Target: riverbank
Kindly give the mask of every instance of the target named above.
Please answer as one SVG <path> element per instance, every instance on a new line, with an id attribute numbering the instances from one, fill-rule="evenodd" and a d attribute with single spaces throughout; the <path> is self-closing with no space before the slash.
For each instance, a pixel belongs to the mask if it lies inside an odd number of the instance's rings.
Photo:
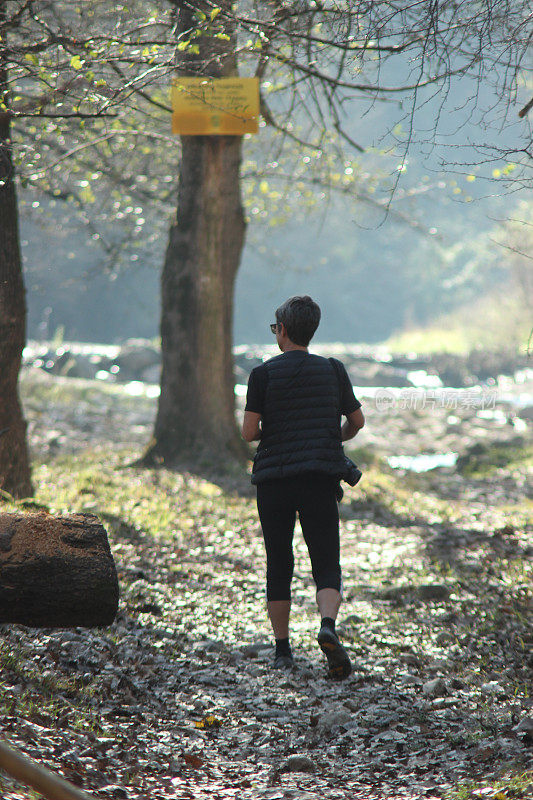
<path id="1" fill-rule="evenodd" d="M 476 386 L 493 386 L 503 377 L 513 380 L 533 379 L 533 361 L 527 354 L 513 348 L 475 349 L 467 353 L 396 351 L 377 345 L 334 343 L 312 345 L 310 350 L 320 355 L 342 359 L 354 384 L 359 389 L 367 387 L 437 388 L 441 387 L 470 388 Z M 61 377 L 93 379 L 109 383 L 122 383 L 136 381 L 158 384 L 161 358 L 159 344 L 148 340 L 132 339 L 116 345 L 94 343 L 30 341 L 24 350 L 23 359 L 24 366 L 32 366 Z M 251 369 L 280 352 L 275 344 L 259 345 L 238 345 L 233 348 L 235 384 L 246 384 Z"/>
<path id="2" fill-rule="evenodd" d="M 468 454 L 474 446 L 526 446 L 530 432 L 529 401 L 533 396 L 533 381 L 519 381 L 503 377 L 497 385 L 464 389 L 446 388 L 356 387 L 356 394 L 362 402 L 367 424 L 348 449 L 356 448 L 363 467 L 369 458 L 383 458 L 399 469 L 448 465 L 452 467 L 456 460 Z M 63 377 L 32 366 L 24 368 L 21 374 L 21 388 L 33 455 L 38 458 L 60 453 L 73 454 L 103 442 L 120 447 L 135 446 L 140 453 L 150 439 L 156 411 L 158 385 L 134 381 L 124 383 Z M 236 384 L 237 417 L 239 422 L 243 413 L 245 384 Z"/>

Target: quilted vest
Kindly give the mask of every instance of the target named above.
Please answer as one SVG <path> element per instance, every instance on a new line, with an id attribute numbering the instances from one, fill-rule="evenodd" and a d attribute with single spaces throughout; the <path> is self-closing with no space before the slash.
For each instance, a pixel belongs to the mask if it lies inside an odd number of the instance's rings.
<path id="1" fill-rule="evenodd" d="M 345 469 L 340 426 L 340 403 L 338 381 L 335 369 L 327 358 L 300 351 L 290 351 L 270 359 L 265 365 L 268 371 L 268 380 L 262 418 L 262 435 L 254 460 L 251 484 L 312 472 L 341 475 Z"/>

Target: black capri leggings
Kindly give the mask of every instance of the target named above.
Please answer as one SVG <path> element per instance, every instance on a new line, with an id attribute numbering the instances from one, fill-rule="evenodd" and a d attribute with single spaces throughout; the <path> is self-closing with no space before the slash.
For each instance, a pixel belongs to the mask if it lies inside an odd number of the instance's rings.
<path id="1" fill-rule="evenodd" d="M 339 520 L 336 491 L 339 480 L 326 474 L 308 473 L 302 475 L 263 482 L 257 485 L 257 505 L 265 543 L 267 559 L 267 600 L 289 600 L 294 564 L 292 542 L 296 516 L 298 512 L 304 538 L 310 555 L 313 577 L 318 591 L 325 588 L 331 588 L 341 591 L 341 580 L 339 534 Z"/>

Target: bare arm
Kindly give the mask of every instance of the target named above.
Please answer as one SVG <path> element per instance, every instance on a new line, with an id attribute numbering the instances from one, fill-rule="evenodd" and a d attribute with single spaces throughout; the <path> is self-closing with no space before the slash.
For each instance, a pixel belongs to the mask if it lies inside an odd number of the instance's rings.
<path id="1" fill-rule="evenodd" d="M 360 408 L 347 415 L 346 420 L 341 428 L 341 439 L 344 441 L 354 438 L 360 429 L 364 427 L 365 421 L 364 416 Z"/>
<path id="2" fill-rule="evenodd" d="M 244 411 L 244 418 L 242 428 L 242 437 L 249 442 L 260 440 L 261 436 L 261 428 L 260 426 L 261 414 L 250 411 Z"/>

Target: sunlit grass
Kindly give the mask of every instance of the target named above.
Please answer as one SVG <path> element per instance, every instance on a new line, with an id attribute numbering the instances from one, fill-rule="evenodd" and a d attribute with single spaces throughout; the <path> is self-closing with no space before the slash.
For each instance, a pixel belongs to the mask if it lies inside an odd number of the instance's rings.
<path id="1" fill-rule="evenodd" d="M 519 351 L 525 352 L 531 327 L 531 317 L 530 308 L 518 291 L 508 291 L 504 294 L 500 291 L 495 291 L 439 317 L 433 323 L 426 326 L 419 326 L 393 334 L 382 344 L 394 352 L 417 352 L 422 353 L 445 352 L 460 354 L 466 354 L 474 348 L 501 349 L 503 343 L 509 347 L 514 347 Z"/>
<path id="2" fill-rule="evenodd" d="M 437 326 L 425 328 L 417 328 L 394 334 L 382 343 L 386 347 L 393 352 L 410 352 L 423 353 L 444 352 L 462 355 L 466 355 L 474 345 L 463 329 L 448 330 L 444 327 Z"/>
<path id="3" fill-rule="evenodd" d="M 468 457 L 468 461 L 460 468 L 462 473 L 469 476 L 479 478 L 489 476 L 504 466 L 508 470 L 520 469 L 521 470 L 533 467 L 533 444 L 525 444 L 521 446 L 495 444 L 488 447 L 479 454 L 472 453 Z"/>
<path id="4" fill-rule="evenodd" d="M 533 795 L 533 771 L 529 770 L 524 772 L 520 771 L 515 775 L 504 776 L 500 780 L 489 783 L 485 781 L 476 782 L 470 781 L 459 784 L 445 793 L 445 800 L 482 800 L 483 797 L 487 800 L 529 800 Z"/>

